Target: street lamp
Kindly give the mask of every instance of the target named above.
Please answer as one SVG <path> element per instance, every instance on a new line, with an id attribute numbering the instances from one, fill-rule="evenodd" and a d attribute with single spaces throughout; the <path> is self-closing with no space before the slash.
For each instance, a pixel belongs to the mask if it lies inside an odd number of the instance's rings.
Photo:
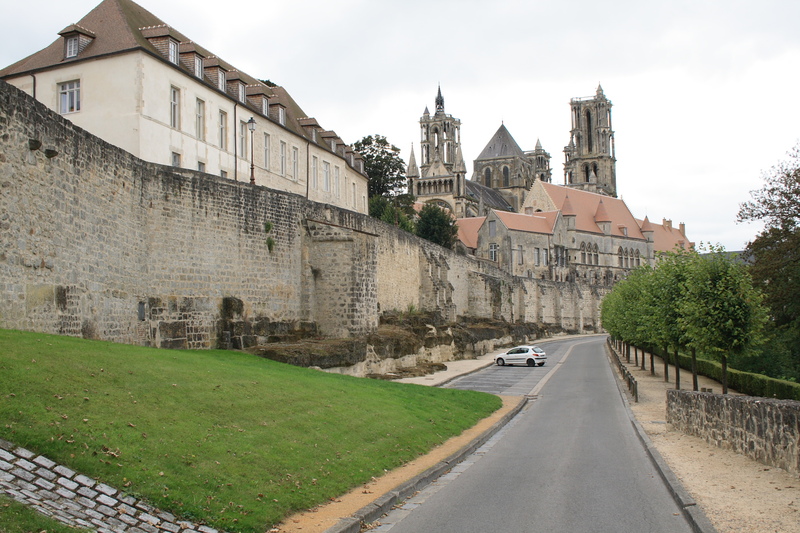
<path id="1" fill-rule="evenodd" d="M 251 137 L 251 164 L 250 168 L 251 172 L 250 181 L 251 185 L 255 185 L 254 168 L 254 132 L 256 127 L 256 123 L 252 115 L 247 123 L 247 124 Z"/>

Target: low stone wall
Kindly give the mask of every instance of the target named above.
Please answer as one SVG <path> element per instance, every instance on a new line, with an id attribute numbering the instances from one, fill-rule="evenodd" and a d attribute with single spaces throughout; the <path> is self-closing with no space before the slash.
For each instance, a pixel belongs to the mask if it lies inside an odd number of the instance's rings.
<path id="1" fill-rule="evenodd" d="M 721 395 L 686 391 L 667 390 L 667 422 L 673 428 L 704 439 L 711 444 L 743 454 L 764 464 L 781 468 L 800 475 L 800 402 L 753 397 Z"/>
<path id="2" fill-rule="evenodd" d="M 109 486 L 57 464 L 48 458 L 0 439 L 0 492 L 42 513 L 70 526 L 95 530 L 101 533 L 113 533 L 123 531 L 134 533 L 157 533 L 162 532 L 181 533 L 219 533 L 216 529 L 181 520 L 170 513 L 161 511 L 148 504 Z"/>

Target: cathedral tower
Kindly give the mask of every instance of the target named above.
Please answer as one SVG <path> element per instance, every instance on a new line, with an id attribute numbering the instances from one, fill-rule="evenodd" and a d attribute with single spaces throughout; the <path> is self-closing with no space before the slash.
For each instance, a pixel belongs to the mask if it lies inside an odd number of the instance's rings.
<path id="1" fill-rule="evenodd" d="M 564 148 L 565 158 L 564 169 L 566 186 L 577 188 L 614 197 L 617 196 L 616 184 L 614 135 L 611 122 L 611 101 L 606 98 L 599 84 L 595 96 L 570 99 L 572 127 L 569 144 Z"/>
<path id="2" fill-rule="evenodd" d="M 420 172 L 424 178 L 428 169 L 438 157 L 441 162 L 449 171 L 453 171 L 453 166 L 456 162 L 456 155 L 460 146 L 460 121 L 445 113 L 443 100 L 440 87 L 435 101 L 436 111 L 432 117 L 429 112 L 427 106 L 420 121 L 421 131 L 421 140 L 420 144 L 421 154 Z"/>

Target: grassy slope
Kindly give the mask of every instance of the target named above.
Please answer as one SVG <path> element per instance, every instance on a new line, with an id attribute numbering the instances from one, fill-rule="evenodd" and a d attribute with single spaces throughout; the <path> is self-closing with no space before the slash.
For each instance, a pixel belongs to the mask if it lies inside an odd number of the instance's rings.
<path id="1" fill-rule="evenodd" d="M 360 379 L 289 366 L 232 351 L 175 351 L 154 349 L 0 329 L 0 436 L 190 519 L 199 520 L 228 531 L 261 531 L 293 512 L 310 508 L 409 460 L 471 426 L 501 406 L 498 398 L 485 394 Z"/>

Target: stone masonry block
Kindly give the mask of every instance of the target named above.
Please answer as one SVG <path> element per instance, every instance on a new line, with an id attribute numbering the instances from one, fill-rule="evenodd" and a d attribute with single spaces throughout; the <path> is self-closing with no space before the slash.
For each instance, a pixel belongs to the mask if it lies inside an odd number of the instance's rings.
<path id="1" fill-rule="evenodd" d="M 179 526 L 171 522 L 165 522 L 160 525 L 162 530 L 170 531 L 172 533 L 177 533 L 182 530 Z"/>
<path id="2" fill-rule="evenodd" d="M 96 498 L 99 503 L 112 507 L 116 506 L 118 504 L 118 500 L 117 500 L 106 495 L 101 495 Z"/>
<path id="3" fill-rule="evenodd" d="M 56 464 L 56 463 L 44 456 L 41 455 L 34 458 L 33 462 L 43 467 L 48 469 L 52 469 Z"/>
<path id="4" fill-rule="evenodd" d="M 82 475 L 78 474 L 80 475 L 75 476 L 74 481 L 83 485 L 90 488 L 94 486 L 97 482 L 94 480 L 86 476 Z"/>
<path id="5" fill-rule="evenodd" d="M 17 458 L 12 454 L 5 450 L 1 448 L 0 449 L 0 459 L 6 461 L 12 461 Z"/>
<path id="6" fill-rule="evenodd" d="M 16 467 L 11 470 L 11 474 L 26 481 L 32 482 L 36 478 L 33 474 L 27 471 Z"/>
<path id="7" fill-rule="evenodd" d="M 11 470 L 13 466 L 9 463 L 3 460 L 0 460 L 0 470 L 7 471 Z"/>
<path id="8" fill-rule="evenodd" d="M 55 487 L 55 485 L 49 481 L 45 479 L 40 478 L 35 481 L 36 485 L 47 490 L 53 490 Z"/>
<path id="9" fill-rule="evenodd" d="M 35 474 L 47 480 L 52 481 L 59 476 L 47 468 L 40 468 L 35 471 Z"/>
<path id="10" fill-rule="evenodd" d="M 81 495 L 87 498 L 95 498 L 98 493 L 95 491 L 86 487 L 80 487 L 77 492 Z"/>
<path id="11" fill-rule="evenodd" d="M 61 477 L 55 482 L 58 484 L 70 490 L 70 491 L 74 491 L 80 486 L 76 483 L 66 478 L 62 477 Z"/>
<path id="12" fill-rule="evenodd" d="M 64 488 L 60 488 L 56 490 L 56 493 L 65 498 L 70 499 L 75 498 L 76 494 L 75 493 Z"/>
<path id="13" fill-rule="evenodd" d="M 13 452 L 15 455 L 24 459 L 30 459 L 34 457 L 35 455 L 34 453 L 26 449 L 19 447 L 13 450 Z"/>
<path id="14" fill-rule="evenodd" d="M 103 493 L 109 496 L 113 496 L 117 494 L 118 490 L 114 488 L 104 484 L 100 483 L 95 487 L 94 488 L 98 491 Z"/>
<path id="15" fill-rule="evenodd" d="M 35 464 L 24 459 L 20 459 L 16 461 L 15 465 L 28 471 L 32 471 L 36 468 Z"/>
<path id="16" fill-rule="evenodd" d="M 53 468 L 53 471 L 62 476 L 69 479 L 73 477 L 76 473 L 74 471 L 64 466 L 60 465 Z"/>

